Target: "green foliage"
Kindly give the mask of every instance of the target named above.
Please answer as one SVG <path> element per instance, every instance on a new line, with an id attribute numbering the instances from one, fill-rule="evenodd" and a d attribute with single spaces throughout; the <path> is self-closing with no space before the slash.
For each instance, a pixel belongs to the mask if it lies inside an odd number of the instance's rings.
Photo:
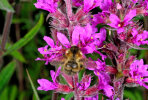
<path id="1" fill-rule="evenodd" d="M 8 83 L 13 74 L 15 70 L 16 62 L 13 61 L 11 62 L 6 66 L 4 67 L 0 73 L 0 94 L 1 92 Z"/>
<path id="2" fill-rule="evenodd" d="M 44 20 L 43 15 L 42 13 L 40 16 L 40 18 L 38 22 L 35 26 L 35 27 L 32 28 L 26 35 L 13 45 L 10 47 L 8 49 L 4 54 L 3 56 L 4 56 L 14 51 L 19 49 L 25 45 L 32 39 L 34 38 L 34 37 L 37 33 L 42 25 Z"/>
<path id="3" fill-rule="evenodd" d="M 33 90 L 34 94 L 36 98 L 36 100 L 40 100 L 40 99 L 37 92 L 35 87 L 29 74 L 28 70 L 26 68 L 26 70 L 28 77 L 30 83 Z"/>
<path id="4" fill-rule="evenodd" d="M 8 12 L 14 12 L 14 10 L 10 4 L 9 4 L 8 0 L 0 0 L 0 9 L 5 10 Z"/>
<path id="5" fill-rule="evenodd" d="M 4 58 L 4 64 L 2 65 L 8 64 L 7 66 L 3 66 L 0 70 L 0 100 L 30 100 L 30 99 L 34 100 L 38 100 L 39 96 L 41 100 L 51 100 L 53 91 L 36 91 L 36 87 L 40 85 L 37 83 L 37 79 L 41 78 L 45 78 L 51 81 L 52 81 L 50 74 L 50 67 L 52 66 L 45 66 L 43 61 L 36 61 L 34 60 L 38 57 L 42 57 L 42 55 L 38 52 L 37 48 L 41 47 L 46 45 L 46 42 L 42 39 L 45 34 L 48 36 L 50 35 L 48 31 L 49 29 L 47 22 L 43 19 L 47 16 L 48 12 L 41 10 L 35 8 L 33 4 L 37 0 L 33 1 L 27 0 L 23 0 L 23 3 L 21 0 L 17 0 L 17 2 L 14 0 L 13 6 L 15 3 L 15 10 L 20 10 L 19 14 L 14 13 L 13 15 L 12 24 L 10 31 L 10 35 L 7 42 L 8 46 L 6 46 L 6 51 L 3 56 Z M 129 98 L 131 100 L 143 100 L 142 95 L 140 90 L 136 89 L 136 90 L 132 89 L 130 90 L 125 90 L 124 95 L 125 99 Z M 4 19 L 6 12 L 14 12 L 14 10 L 10 4 L 9 5 L 8 0 L 0 0 L 0 10 L 3 10 L 1 14 L 3 18 Z M 137 50 L 133 49 L 129 52 L 133 55 L 137 55 L 137 59 L 146 58 L 147 51 L 145 50 Z M 75 95 L 71 93 L 69 94 L 59 94 L 58 99 L 59 100 L 63 97 L 67 100 L 71 100 L 69 99 Z M 15 34 L 16 30 L 14 25 L 19 24 L 20 35 L 20 39 L 18 40 L 14 38 L 16 38 Z M 98 54 L 95 53 L 87 55 L 88 59 L 90 57 L 96 61 L 99 57 L 101 60 L 101 56 Z M 84 69 L 79 74 L 79 81 L 82 79 L 84 70 L 86 74 L 89 74 L 94 75 L 93 71 L 89 71 Z M 18 73 L 22 72 L 22 80 L 24 83 L 24 88 L 21 92 L 20 90 L 20 77 Z M 108 98 L 101 94 L 99 94 L 99 98 L 100 100 L 104 99 L 105 100 Z M 142 18 L 144 17 L 138 16 L 134 18 L 135 21 L 142 20 L 144 19 Z M 96 82 L 97 78 L 98 77 L 92 77 L 92 80 L 91 85 L 92 85 Z M 61 83 L 66 84 L 65 80 L 61 75 L 60 78 Z M 25 70 L 26 66 L 29 71 L 28 77 L 29 75 L 32 78 L 28 78 Z M 110 59 L 106 59 L 105 63 L 111 65 L 111 63 Z M 99 30 L 102 27 L 107 26 L 105 25 L 100 24 L 97 26 Z M 20 67 L 19 63 L 22 63 L 24 69 L 20 70 L 19 67 Z M 16 8 L 19 4 L 20 8 L 18 9 Z M 20 54 L 19 49 L 23 50 Z M 14 58 L 17 62 L 18 63 L 10 60 L 14 60 Z M 44 13 L 44 17 L 40 12 Z M 106 36 L 109 38 L 110 34 Z M 15 68 L 17 68 L 17 71 L 15 71 Z M 13 79 L 13 83 L 9 83 L 12 81 Z M 99 7 L 98 9 L 100 11 L 101 11 Z M 16 42 L 13 41 L 18 41 Z"/>
<path id="6" fill-rule="evenodd" d="M 7 86 L 2 93 L 1 92 L 0 99 L 7 100 L 8 100 L 8 98 L 9 88 Z"/>
<path id="7" fill-rule="evenodd" d="M 13 57 L 21 62 L 26 63 L 26 60 L 23 55 L 19 52 L 15 50 L 16 51 L 11 52 L 11 56 L 13 56 Z"/>
<path id="8" fill-rule="evenodd" d="M 84 69 L 80 71 L 78 76 L 79 80 L 79 82 L 80 82 L 82 78 L 85 71 L 85 69 Z"/>
<path id="9" fill-rule="evenodd" d="M 124 97 L 125 99 L 134 100 L 143 100 L 143 96 L 142 98 L 143 93 L 142 90 L 141 90 L 138 88 L 125 88 L 124 93 Z"/>
<path id="10" fill-rule="evenodd" d="M 18 92 L 17 93 L 18 89 L 17 91 L 17 86 L 15 85 L 11 87 L 10 99 L 8 100 L 16 100 L 16 99 Z"/>
<path id="11" fill-rule="evenodd" d="M 74 95 L 74 93 L 72 92 L 70 93 L 65 96 L 65 100 L 70 100 Z"/>
<path id="12" fill-rule="evenodd" d="M 16 85 L 12 86 L 9 86 L 5 87 L 1 94 L 0 95 L 0 100 L 16 100 L 16 98 L 18 93 L 17 90 L 18 92 L 17 87 Z"/>

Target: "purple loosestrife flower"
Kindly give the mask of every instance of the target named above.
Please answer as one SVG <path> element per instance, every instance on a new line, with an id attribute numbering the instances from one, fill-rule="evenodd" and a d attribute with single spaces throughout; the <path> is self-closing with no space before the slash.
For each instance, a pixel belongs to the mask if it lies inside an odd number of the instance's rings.
<path id="1" fill-rule="evenodd" d="M 36 89 L 41 90 L 47 91 L 50 90 L 54 90 L 58 87 L 57 86 L 56 84 L 45 79 L 38 79 L 38 83 L 41 85 Z"/>
<path id="2" fill-rule="evenodd" d="M 42 60 L 47 62 L 44 64 L 48 64 L 48 62 L 49 62 L 54 58 L 61 55 L 59 52 L 62 48 L 62 46 L 58 46 L 54 44 L 54 42 L 50 37 L 46 36 L 45 35 L 43 39 L 47 42 L 45 43 L 49 44 L 44 47 L 42 47 L 38 48 L 38 51 L 45 57 L 43 58 L 38 58 L 35 60 Z M 48 49 L 49 45 L 51 47 L 52 48 Z"/>
<path id="3" fill-rule="evenodd" d="M 91 15 L 93 16 L 92 21 L 92 25 L 97 26 L 97 24 L 105 24 L 107 22 L 105 22 L 107 18 L 105 14 L 106 13 L 100 12 L 102 13 L 98 12 L 98 14 Z"/>
<path id="4" fill-rule="evenodd" d="M 99 100 L 99 99 L 98 95 L 96 95 L 92 97 L 85 97 L 85 99 L 83 100 Z"/>
<path id="5" fill-rule="evenodd" d="M 99 0 L 84 0 L 84 8 L 83 9 L 85 13 L 86 11 L 86 13 L 93 9 L 94 8 L 98 6 L 99 6 L 101 1 Z"/>
<path id="6" fill-rule="evenodd" d="M 98 86 L 98 90 L 104 90 L 105 95 L 109 97 L 111 97 L 113 94 L 113 90 L 114 90 L 112 86 L 110 84 L 109 86 L 110 80 L 110 76 L 105 72 L 106 66 L 105 62 L 102 62 L 102 61 L 98 59 L 98 61 L 96 61 L 96 63 L 97 67 L 88 68 L 89 70 L 93 70 L 96 76 L 98 76 L 98 80 L 99 82 Z"/>
<path id="7" fill-rule="evenodd" d="M 57 1 L 59 0 L 37 0 L 37 3 L 34 4 L 36 8 L 42 9 L 50 12 L 51 13 L 57 12 L 56 11 L 56 10 L 58 6 Z"/>
<path id="8" fill-rule="evenodd" d="M 66 100 L 63 98 L 61 98 L 61 100 Z"/>
<path id="9" fill-rule="evenodd" d="M 131 78 L 133 78 L 135 83 L 140 84 L 138 85 L 143 86 L 148 89 L 148 85 L 145 83 L 148 83 L 148 65 L 144 65 L 143 59 L 139 60 L 136 60 L 131 64 L 130 69 L 130 74 Z"/>
<path id="10" fill-rule="evenodd" d="M 112 0 L 97 0 L 100 1 L 100 5 L 99 5 L 103 12 L 109 12 L 110 9 L 112 5 L 113 5 Z"/>
<path id="11" fill-rule="evenodd" d="M 148 39 L 148 31 L 145 31 L 145 30 L 141 33 L 138 34 L 138 31 L 134 28 L 133 27 L 132 33 L 134 40 L 133 38 L 133 43 L 139 46 L 142 45 L 147 44 L 148 46 L 148 40 L 145 39 Z"/>
<path id="12" fill-rule="evenodd" d="M 98 86 L 99 91 L 100 90 L 104 90 L 104 94 L 109 97 L 113 96 L 113 92 L 114 88 L 109 84 L 110 82 L 110 76 L 106 73 L 100 72 L 96 72 L 95 70 L 95 75 L 98 76 L 99 83 Z"/>
<path id="13" fill-rule="evenodd" d="M 50 72 L 53 82 L 51 82 L 46 79 L 39 79 L 37 80 L 40 85 L 37 89 L 40 90 L 48 91 L 49 90 L 54 90 L 58 88 L 58 83 L 56 81 L 57 76 L 58 77 L 60 73 L 61 67 L 59 67 L 56 73 L 54 71 L 50 71 Z"/>
<path id="14" fill-rule="evenodd" d="M 89 75 L 90 76 L 86 75 L 83 75 L 83 77 L 80 83 L 77 84 L 77 86 L 80 90 L 84 91 L 90 86 L 91 80 L 91 76 Z M 86 78 L 87 76 L 87 80 Z"/>
<path id="15" fill-rule="evenodd" d="M 96 50 L 96 46 L 100 46 L 102 43 L 106 38 L 106 31 L 105 29 L 101 29 L 100 33 L 93 33 L 93 30 L 91 26 L 89 25 L 91 24 L 86 24 L 88 25 L 84 27 L 76 26 L 75 27 L 72 34 L 72 41 L 69 41 L 65 35 L 61 33 L 58 33 L 57 35 L 58 39 L 61 43 L 61 44 L 67 48 L 69 48 L 73 45 L 75 45 L 79 47 L 84 54 L 92 53 L 94 53 L 92 52 Z"/>
<path id="16" fill-rule="evenodd" d="M 130 20 L 134 17 L 136 16 L 136 10 L 130 10 L 128 14 L 126 14 L 123 20 L 118 17 L 117 15 L 113 14 L 111 14 L 109 18 L 111 22 L 112 23 L 107 24 L 110 26 L 116 29 L 117 29 L 117 33 L 119 33 L 124 32 L 124 28 L 129 24 L 130 24 Z"/>
<path id="17" fill-rule="evenodd" d="M 83 5 L 83 0 L 72 0 L 72 5 L 77 7 L 81 7 L 79 6 Z"/>
<path id="18" fill-rule="evenodd" d="M 134 3 L 137 3 L 139 1 L 137 0 L 130 0 Z"/>

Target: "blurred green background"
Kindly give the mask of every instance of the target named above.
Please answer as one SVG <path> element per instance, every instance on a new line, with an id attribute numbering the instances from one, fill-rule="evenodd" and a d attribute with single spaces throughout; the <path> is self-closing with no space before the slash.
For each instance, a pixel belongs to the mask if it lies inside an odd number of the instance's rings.
<path id="1" fill-rule="evenodd" d="M 48 92 L 40 91 L 36 91 L 36 88 L 40 85 L 37 83 L 37 79 L 41 78 L 45 78 L 51 80 L 50 75 L 50 70 L 54 70 L 54 67 L 50 65 L 44 65 L 44 62 L 34 60 L 38 57 L 42 57 L 37 50 L 40 46 L 45 46 L 46 44 L 43 40 L 43 36 L 45 35 L 50 36 L 50 30 L 49 25 L 46 19 L 48 12 L 42 10 L 36 9 L 34 5 L 32 4 L 36 2 L 37 1 L 27 0 L 0 0 L 0 46 L 1 44 L 0 53 L 0 100 L 38 100 L 39 98 L 42 100 L 51 100 L 52 95 L 52 91 L 46 91 Z M 137 87 L 139 88 L 126 88 L 124 94 L 124 98 L 131 100 L 146 100 L 148 95 L 148 91 L 141 87 Z M 145 64 L 148 64 L 148 51 L 144 50 L 141 51 L 132 49 L 131 51 L 130 49 L 131 54 L 136 55 L 137 55 L 138 59 L 144 58 Z M 67 100 L 72 96 L 70 95 L 64 95 L 60 94 L 58 98 L 58 100 L 62 97 L 66 96 Z M 137 20 L 141 20 L 142 23 L 144 23 L 144 18 L 140 18 Z M 99 95 L 100 99 L 101 100 L 102 100 L 102 95 Z M 27 69 L 29 74 L 27 74 L 26 70 Z M 3 37 L 5 33 L 6 37 Z M 10 29 L 9 25 L 11 25 Z M 7 23 L 7 25 L 4 24 Z M 7 35 L 8 32 L 8 37 Z"/>

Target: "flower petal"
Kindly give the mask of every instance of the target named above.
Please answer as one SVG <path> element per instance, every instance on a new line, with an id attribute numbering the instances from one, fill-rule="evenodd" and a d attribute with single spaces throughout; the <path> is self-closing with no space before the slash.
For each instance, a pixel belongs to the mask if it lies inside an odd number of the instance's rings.
<path id="1" fill-rule="evenodd" d="M 50 47 L 54 47 L 54 41 L 49 37 L 48 36 L 44 36 L 44 38 L 43 38 Z"/>
<path id="2" fill-rule="evenodd" d="M 49 54 L 48 50 L 47 52 L 48 45 L 44 46 L 46 47 L 42 47 L 38 48 L 38 50 L 40 53 L 41 54 Z"/>
<path id="3" fill-rule="evenodd" d="M 118 18 L 119 17 L 114 14 L 111 14 L 109 18 L 111 22 L 110 24 L 107 24 L 111 26 L 111 27 L 118 28 L 118 24 L 120 21 L 120 19 Z"/>
<path id="4" fill-rule="evenodd" d="M 130 10 L 130 12 L 125 16 L 124 21 L 127 22 L 131 20 L 132 18 L 136 16 L 136 9 L 132 10 Z"/>
<path id="5" fill-rule="evenodd" d="M 70 43 L 66 36 L 63 34 L 59 32 L 58 31 L 57 36 L 58 40 L 66 47 L 69 48 L 67 47 L 71 44 Z"/>
<path id="6" fill-rule="evenodd" d="M 77 45 L 79 41 L 80 31 L 80 26 L 76 26 L 74 29 L 73 33 L 72 34 L 72 41 L 73 45 Z"/>
<path id="7" fill-rule="evenodd" d="M 37 89 L 40 90 L 48 91 L 49 90 L 53 90 L 57 88 L 58 87 L 54 86 L 56 85 L 51 82 L 45 79 L 39 79 L 37 80 L 40 85 Z"/>
<path id="8" fill-rule="evenodd" d="M 91 7 L 93 6 L 94 2 L 94 0 L 84 0 L 84 11 L 87 12 L 88 12 Z"/>

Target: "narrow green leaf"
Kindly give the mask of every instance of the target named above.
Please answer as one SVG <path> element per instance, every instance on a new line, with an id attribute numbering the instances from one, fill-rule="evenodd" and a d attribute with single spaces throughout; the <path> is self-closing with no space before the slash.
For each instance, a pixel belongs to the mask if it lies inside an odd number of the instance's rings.
<path id="1" fill-rule="evenodd" d="M 0 91 L 2 91 L 2 89 L 6 86 L 13 74 L 15 70 L 16 62 L 13 61 L 11 62 L 6 66 L 4 67 L 0 73 Z"/>
<path id="2" fill-rule="evenodd" d="M 9 4 L 8 0 L 0 0 L 0 9 L 5 10 L 9 12 L 14 12 L 14 10 L 10 4 Z"/>
<path id="3" fill-rule="evenodd" d="M 74 93 L 72 92 L 70 93 L 65 96 L 65 100 L 70 100 L 74 95 Z"/>
<path id="4" fill-rule="evenodd" d="M 40 100 L 40 99 L 37 92 L 35 87 L 29 74 L 28 70 L 26 69 L 27 74 L 32 88 L 35 96 L 36 98 L 36 100 Z"/>
<path id="5" fill-rule="evenodd" d="M 15 85 L 11 87 L 10 99 L 8 100 L 16 100 L 17 94 L 17 87 Z"/>
<path id="6" fill-rule="evenodd" d="M 7 87 L 5 87 L 5 88 L 0 95 L 0 100 L 9 100 L 8 97 L 9 92 L 9 88 Z"/>
<path id="7" fill-rule="evenodd" d="M 16 59 L 20 61 L 25 63 L 26 61 L 26 60 L 23 55 L 19 52 L 15 50 L 16 51 L 14 51 L 10 54 Z"/>
<path id="8" fill-rule="evenodd" d="M 26 35 L 21 39 L 13 45 L 10 47 L 8 49 L 3 55 L 4 56 L 14 51 L 19 49 L 25 45 L 32 39 L 34 38 L 34 37 L 37 33 L 42 25 L 44 20 L 43 15 L 42 13 L 40 16 L 40 18 L 38 22 Z"/>

